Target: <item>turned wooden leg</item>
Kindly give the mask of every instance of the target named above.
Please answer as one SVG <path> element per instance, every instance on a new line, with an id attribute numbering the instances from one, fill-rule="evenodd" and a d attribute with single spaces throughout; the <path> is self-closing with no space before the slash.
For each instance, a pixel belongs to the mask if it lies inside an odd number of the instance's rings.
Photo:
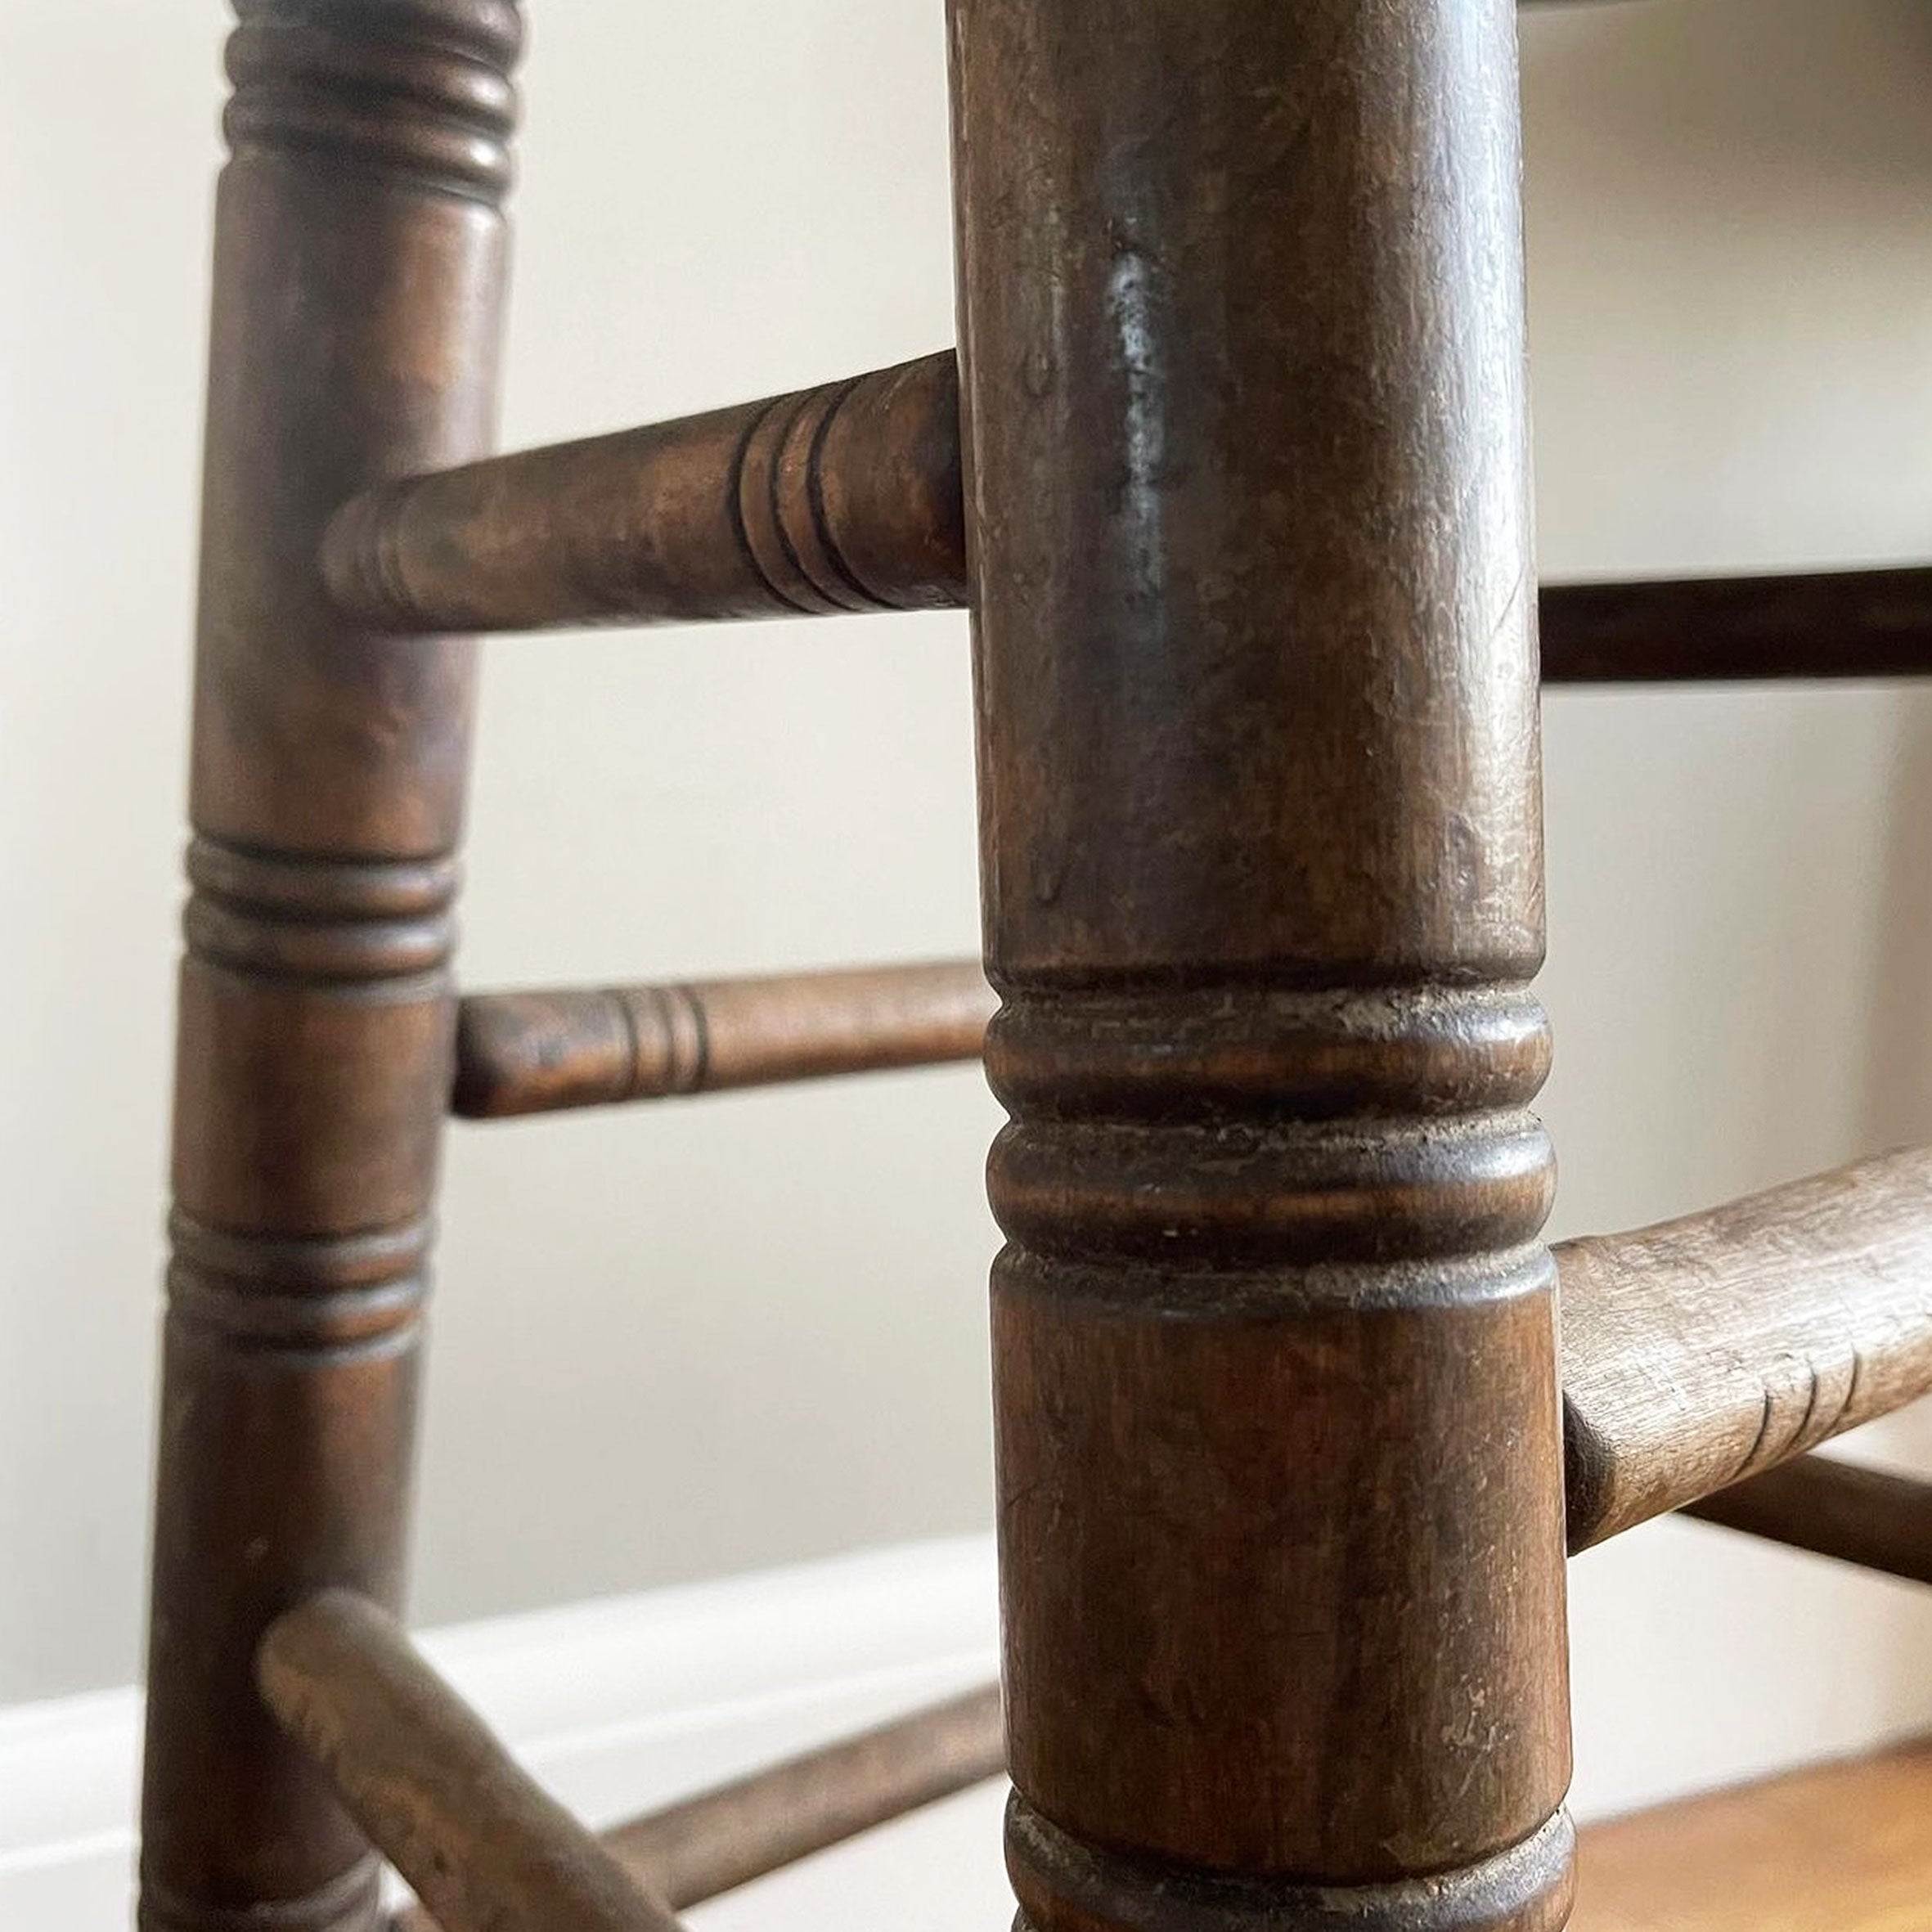
<path id="1" fill-rule="evenodd" d="M 1527 505 L 1514 8 L 1503 0 L 950 0 L 968 544 L 974 591 L 987 966 L 1004 1003 L 987 1039 L 991 1078 L 1012 1116 L 991 1155 L 991 1194 L 1007 1238 L 992 1287 L 1013 1876 L 1036 1932 L 1187 1932 L 1302 1925 L 1546 1932 L 1567 1916 L 1570 1859 L 1561 1458 L 1550 1258 L 1539 1242 L 1553 1170 L 1531 1103 L 1547 1068 L 1546 1022 L 1530 987 L 1543 947 L 1534 571 Z"/>
<path id="2" fill-rule="evenodd" d="M 337 505 L 380 478 L 473 457 L 487 447 L 504 249 L 501 214 L 519 15 L 510 0 L 240 0 L 218 224 L 191 798 L 194 829 L 178 1038 L 174 1242 L 162 1404 L 145 1781 L 142 1921 L 147 1932 L 350 1932 L 375 1922 L 376 1862 L 310 1759 L 276 1728 L 256 1696 L 253 1653 L 268 1621 L 316 1588 L 342 1584 L 391 1603 L 398 1597 L 414 1402 L 416 1342 L 439 1126 L 448 1095 L 453 1009 L 447 968 L 470 704 L 470 650 L 436 640 L 377 640 L 344 625 L 328 606 L 316 564 L 320 533 Z"/>

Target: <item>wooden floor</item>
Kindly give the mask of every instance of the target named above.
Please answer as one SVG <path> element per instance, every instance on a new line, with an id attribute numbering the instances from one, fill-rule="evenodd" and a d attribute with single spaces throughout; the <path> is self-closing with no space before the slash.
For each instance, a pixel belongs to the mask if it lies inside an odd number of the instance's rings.
<path id="1" fill-rule="evenodd" d="M 1813 1768 L 1588 1827 L 1582 1832 L 1578 1903 L 1570 1932 L 1932 1932 L 1932 1737 L 1870 1757 Z"/>

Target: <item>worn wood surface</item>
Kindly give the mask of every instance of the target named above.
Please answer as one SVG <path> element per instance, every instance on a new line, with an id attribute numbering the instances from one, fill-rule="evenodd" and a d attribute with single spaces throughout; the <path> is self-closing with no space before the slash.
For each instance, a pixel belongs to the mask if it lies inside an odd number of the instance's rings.
<path id="1" fill-rule="evenodd" d="M 987 961 L 1004 1004 L 988 1034 L 988 1072 L 1010 1115 L 989 1170 L 1006 1246 L 993 1285 L 1000 1527 L 1016 1886 L 1037 1930 L 1249 1925 L 1328 1922 L 1365 1927 L 1557 1927 L 1566 1903 L 1567 1725 L 1553 1269 L 1536 1238 L 1551 1197 L 1549 1146 L 1528 1110 L 1547 1066 L 1546 1022 L 1529 988 L 1543 945 L 1534 615 L 1525 447 L 1513 9 L 1503 0 L 1246 0 L 1105 8 L 956 0 L 950 6 Z"/>
<path id="2" fill-rule="evenodd" d="M 761 977 L 600 989 L 561 989 L 466 996 L 459 1008 L 453 1111 L 468 1117 L 497 1117 L 976 1058 L 995 1001 L 977 959 Z"/>
<path id="3" fill-rule="evenodd" d="M 280 1617 L 264 1633 L 256 1664 L 263 1696 L 278 1719 L 327 1772 L 348 1809 L 416 1891 L 443 1932 L 676 1932 L 677 1920 L 640 1889 L 600 1843 L 522 1771 L 475 1714 L 436 1674 L 386 1611 L 349 1591 L 326 1591 Z"/>
<path id="4" fill-rule="evenodd" d="M 519 12 L 512 0 L 238 0 L 217 254 L 146 1777 L 141 1916 L 146 1932 L 366 1932 L 376 1916 L 374 1835 L 451 1932 L 647 1932 L 676 1922 L 514 1767 L 395 1629 L 420 1301 L 455 1015 L 448 972 L 472 665 L 451 629 L 937 607 L 974 604 L 992 1078 L 1013 1117 L 994 1152 L 995 1372 L 1016 1886 L 1033 1932 L 1157 1932 L 1326 1922 L 1383 1932 L 1556 1932 L 1569 1905 L 1568 1768 L 1548 1144 L 1527 1110 L 1545 1072 L 1534 611 L 1524 449 L 1513 47 L 1509 0 L 1232 0 L 1113 10 L 950 0 L 964 388 L 949 356 L 681 423 L 486 463 Z M 1679 1224 L 1564 1249 L 1571 1542 L 1579 1547 L 1773 1464 L 1927 1386 L 1928 1156 L 1898 1155 Z M 633 992 L 571 1013 L 479 1001 L 470 1018 L 537 1083 L 677 1090 L 973 1049 L 983 995 L 954 970 L 912 1013 L 815 989 Z M 1932 573 L 1892 571 L 1545 592 L 1545 679 L 1890 675 L 1928 667 Z M 676 1897 L 714 1889 L 982 1761 L 985 1701 L 961 1725 L 780 1769 L 631 1828 Z M 1875 1534 L 1804 1466 L 1713 1509 L 1783 1511 L 1816 1541 Z"/>
<path id="5" fill-rule="evenodd" d="M 1861 1759 L 1817 1767 L 1584 1827 L 1580 1835 L 1578 1900 L 1570 1932 L 1932 1932 L 1932 1741 L 1920 1741 Z"/>
<path id="6" fill-rule="evenodd" d="M 316 579 L 316 546 L 334 506 L 379 478 L 456 463 L 488 447 L 504 241 L 501 216 L 519 14 L 506 0 L 388 0 L 320 8 L 303 0 L 242 0 L 227 61 L 234 85 L 217 221 L 191 802 L 194 833 L 180 997 L 173 1170 L 176 1206 L 160 1414 L 143 1813 L 142 1922 L 147 1932 L 357 1932 L 373 1923 L 378 1863 L 312 1759 L 270 1723 L 252 1681 L 256 1639 L 274 1615 L 318 1587 L 343 1584 L 386 1600 L 398 1593 L 415 1395 L 417 1327 L 454 1007 L 447 969 L 470 695 L 471 647 L 433 640 L 379 642 L 341 620 Z"/>
<path id="7" fill-rule="evenodd" d="M 1800 1458 L 1686 1507 L 1685 1513 L 1702 1521 L 1916 1582 L 1932 1584 L 1932 1484 L 1921 1478 L 1813 1455 Z"/>
<path id="8" fill-rule="evenodd" d="M 1650 1229 L 1565 1243 L 1557 1251 L 1561 1284 L 1569 1543 L 1575 1551 L 1749 1477 L 1932 1390 L 1932 1148 L 1895 1152 Z"/>
<path id="9" fill-rule="evenodd" d="M 377 490 L 345 505 L 329 528 L 322 558 L 332 592 L 345 609 L 392 630 L 516 630 L 603 622 L 650 622 L 954 605 L 964 597 L 956 375 L 949 353 L 802 392 L 680 420 L 522 453 Z"/>
<path id="10" fill-rule="evenodd" d="M 328 579 L 344 608 L 399 630 L 515 631 L 573 623 L 678 621 L 958 605 L 967 599 L 955 359 L 950 351 L 896 368 L 704 416 L 491 459 L 456 473 L 384 486 L 344 508 L 324 549 Z M 1544 683 L 1875 678 L 1932 672 L 1932 568 L 1544 585 L 1540 591 L 1541 674 Z"/>

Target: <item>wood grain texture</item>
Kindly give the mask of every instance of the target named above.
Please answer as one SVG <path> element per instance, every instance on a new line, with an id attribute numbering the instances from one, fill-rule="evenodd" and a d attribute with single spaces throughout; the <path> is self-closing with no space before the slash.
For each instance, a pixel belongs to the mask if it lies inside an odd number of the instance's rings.
<path id="1" fill-rule="evenodd" d="M 466 996 L 459 1007 L 453 1110 L 464 1117 L 492 1118 L 977 1058 L 995 1000 L 977 960 L 604 989 L 564 989 Z"/>
<path id="2" fill-rule="evenodd" d="M 369 492 L 343 506 L 326 532 L 322 568 L 343 609 L 392 631 L 521 630 L 607 622 L 652 622 L 955 606 L 964 598 L 957 389 L 953 358 L 947 353 L 786 396 L 596 438 L 528 451 Z"/>
<path id="3" fill-rule="evenodd" d="M 955 357 L 950 350 L 887 371 L 711 415 L 488 460 L 452 473 L 384 486 L 344 505 L 324 544 L 325 573 L 343 608 L 389 628 L 514 631 L 576 623 L 684 621 L 961 605 L 968 597 Z M 1544 684 L 1895 677 L 1932 673 L 1932 569 L 1913 568 L 1546 585 L 1539 591 Z"/>
<path id="4" fill-rule="evenodd" d="M 1820 1454 L 1798 1458 L 1687 1506 L 1683 1512 L 1701 1521 L 1919 1583 L 1932 1584 L 1932 1485 L 1923 1479 L 1851 1464 Z"/>
<path id="5" fill-rule="evenodd" d="M 378 1862 L 312 1760 L 269 1721 L 252 1679 L 255 1642 L 273 1616 L 319 1587 L 343 1584 L 389 1601 L 400 1589 L 418 1330 L 454 1005 L 448 968 L 472 670 L 470 646 L 434 640 L 376 643 L 331 609 L 313 568 L 318 536 L 334 505 L 378 478 L 461 461 L 488 447 L 504 244 L 501 215 L 519 16 L 505 0 L 243 0 L 230 50 L 229 160 L 218 204 L 191 801 L 194 828 L 177 1032 L 173 1243 L 160 1414 L 143 1812 L 142 1924 L 148 1932 L 358 1932 L 374 1923 Z"/>
<path id="6" fill-rule="evenodd" d="M 1932 1149 L 1903 1151 L 1770 1190 L 1719 1209 L 1624 1234 L 1566 1242 L 1557 1251 L 1561 1289 L 1569 1543 L 1576 1551 L 1751 1476 L 1932 1390 Z"/>
<path id="7" fill-rule="evenodd" d="M 1513 11 L 1505 0 L 1238 0 L 1107 7 L 957 0 L 950 7 L 986 955 L 1003 1005 L 987 1036 L 988 1074 L 1012 1117 L 991 1159 L 991 1202 L 1008 1239 L 993 1283 L 999 1510 L 1016 1882 L 1035 1932 L 1310 1925 L 1555 1928 L 1566 1909 L 1567 1738 L 1553 1270 L 1537 1239 L 1552 1187 L 1549 1146 L 1527 1109 L 1547 1067 L 1546 1022 L 1528 986 L 1543 950 L 1537 711 L 1524 418 Z"/>
<path id="8" fill-rule="evenodd" d="M 1776 1778 L 1586 1826 L 1580 1834 L 1577 1903 L 1570 1932 L 1926 1932 L 1932 1925 L 1932 1741 L 1920 1741 L 1863 1758 L 1803 1769 Z"/>
<path id="9" fill-rule="evenodd" d="M 264 1633 L 257 1662 L 263 1696 L 278 1719 L 326 1770 L 348 1810 L 419 1894 L 443 1932 L 676 1932 L 678 1921 L 633 1882 L 615 1858 L 518 1767 L 479 1717 L 435 1674 L 387 1611 L 351 1592 L 326 1591 L 282 1615 Z"/>

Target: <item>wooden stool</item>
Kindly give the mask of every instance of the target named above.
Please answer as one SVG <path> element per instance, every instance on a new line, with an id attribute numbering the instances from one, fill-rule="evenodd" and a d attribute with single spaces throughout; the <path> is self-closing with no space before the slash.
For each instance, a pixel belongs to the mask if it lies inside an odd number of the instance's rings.
<path id="1" fill-rule="evenodd" d="M 1530 1108 L 1545 1074 L 1535 582 L 1529 528 L 1513 9 L 1487 0 L 950 0 L 962 346 L 896 370 L 596 441 L 488 459 L 519 12 L 512 0 L 239 0 L 218 244 L 147 1750 L 141 1922 L 153 1932 L 361 1932 L 377 1919 L 378 1853 L 392 1858 L 447 1932 L 661 1930 L 676 1908 L 1000 1765 L 1000 1711 L 987 1694 L 595 1840 L 556 1809 L 433 1676 L 396 1626 L 420 1312 L 442 1119 L 645 1098 L 978 1054 L 1010 1113 L 991 1167 L 1006 1247 L 994 1270 L 1009 1867 L 1034 1932 L 1554 1932 L 1571 1905 L 1564 1554 L 1786 1462 L 1753 1526 L 1813 1540 L 1857 1477 L 1790 1458 L 1932 1386 L 1932 1155 L 1897 1154 L 1683 1223 L 1548 1251 L 1551 1150 Z M 708 985 L 454 998 L 451 924 L 477 631 L 964 604 L 974 612 L 990 1031 L 981 963 Z M 1932 669 L 1932 574 L 1908 572 L 1543 591 L 1543 678 L 1863 675 Z M 1925 1574 L 1923 1499 L 1887 1518 L 1853 1501 L 1845 1553 Z"/>

